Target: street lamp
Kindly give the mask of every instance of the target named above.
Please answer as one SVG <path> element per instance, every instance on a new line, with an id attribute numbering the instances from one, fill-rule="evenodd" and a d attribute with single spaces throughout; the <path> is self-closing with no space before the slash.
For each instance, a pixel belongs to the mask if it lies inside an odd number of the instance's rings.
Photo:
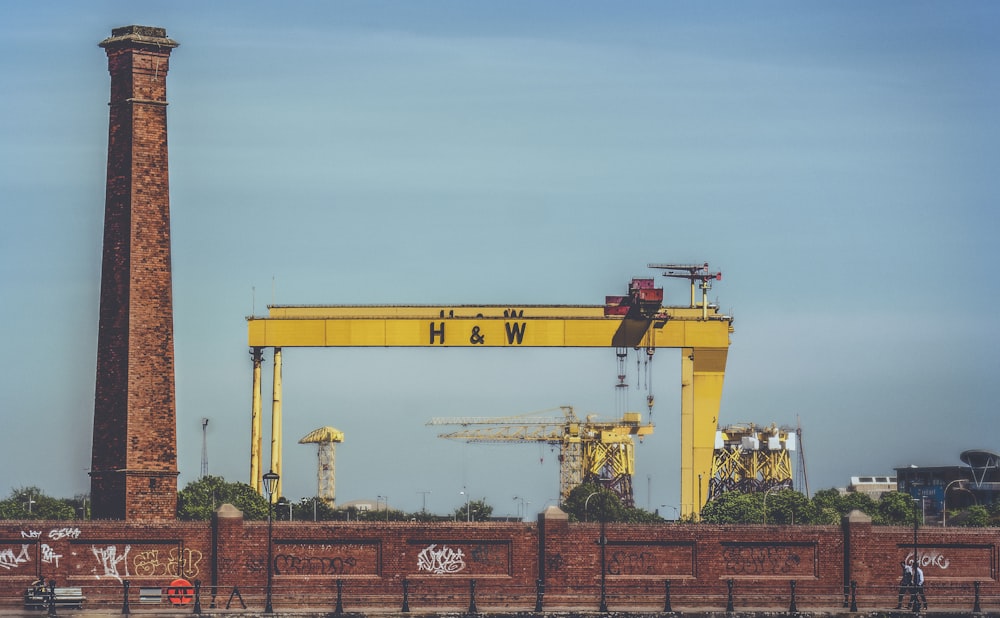
<path id="1" fill-rule="evenodd" d="M 459 492 L 459 495 L 463 495 L 466 497 L 467 517 L 467 522 L 471 522 L 471 518 L 470 499 L 469 494 L 464 490 Z"/>
<path id="2" fill-rule="evenodd" d="M 955 479 L 948 483 L 945 488 L 943 495 L 942 518 L 942 527 L 946 527 L 947 509 L 947 503 L 948 491 L 953 484 L 960 483 L 967 483 L 967 479 Z M 967 491 L 972 496 L 975 503 L 978 504 L 975 494 L 965 487 L 959 486 L 958 489 Z"/>
<path id="3" fill-rule="evenodd" d="M 273 529 L 273 493 L 280 477 L 272 470 L 270 470 L 262 476 L 263 488 L 268 505 L 268 537 L 267 570 L 267 584 L 266 588 L 265 613 L 273 614 L 272 599 L 273 567 L 272 549 Z"/>
<path id="4" fill-rule="evenodd" d="M 512 500 L 518 501 L 519 499 L 520 502 L 518 514 L 522 522 L 526 514 L 526 505 L 530 504 L 530 502 L 526 501 L 524 497 L 515 496 Z"/>
<path id="5" fill-rule="evenodd" d="M 585 500 L 584 513 L 585 517 L 585 521 L 589 520 L 587 509 L 588 508 L 589 500 L 600 492 L 591 492 L 593 493 L 589 494 Z"/>

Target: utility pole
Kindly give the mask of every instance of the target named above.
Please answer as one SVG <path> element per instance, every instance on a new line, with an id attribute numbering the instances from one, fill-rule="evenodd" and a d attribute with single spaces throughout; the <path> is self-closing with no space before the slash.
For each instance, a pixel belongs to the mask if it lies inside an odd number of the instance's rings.
<path id="1" fill-rule="evenodd" d="M 208 461 L 207 438 L 207 427 L 209 422 L 209 418 L 202 418 L 202 434 L 203 432 L 202 447 L 201 460 L 200 477 L 205 477 L 208 473 Z"/>

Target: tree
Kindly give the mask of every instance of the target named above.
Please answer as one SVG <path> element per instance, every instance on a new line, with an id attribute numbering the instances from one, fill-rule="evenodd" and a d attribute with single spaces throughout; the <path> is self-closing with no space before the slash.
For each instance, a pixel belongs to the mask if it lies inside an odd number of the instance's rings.
<path id="1" fill-rule="evenodd" d="M 979 505 L 972 505 L 965 511 L 965 516 L 958 525 L 969 527 L 986 527 L 992 524 L 990 512 L 985 506 Z"/>
<path id="2" fill-rule="evenodd" d="M 808 509 L 809 501 L 803 494 L 787 487 L 769 494 L 765 493 L 762 502 L 762 522 L 777 524 L 800 524 L 811 523 L 810 518 L 813 512 Z"/>
<path id="3" fill-rule="evenodd" d="M 13 489 L 9 497 L 0 502 L 0 518 L 5 519 L 36 520 L 68 520 L 78 518 L 80 513 L 69 501 L 50 497 L 43 493 L 38 487 L 29 486 Z"/>
<path id="4" fill-rule="evenodd" d="M 264 497 L 247 484 L 238 482 L 226 482 L 222 477 L 206 476 L 190 483 L 178 493 L 177 517 L 182 520 L 209 520 L 216 509 L 224 503 L 229 503 L 242 511 L 246 520 L 259 520 L 266 519 L 268 514 L 268 504 Z"/>
<path id="5" fill-rule="evenodd" d="M 563 510 L 567 512 L 571 518 L 577 521 L 622 521 L 624 517 L 624 507 L 617 495 L 606 488 L 594 483 L 584 483 L 572 489 L 562 505 Z"/>
<path id="6" fill-rule="evenodd" d="M 493 507 L 489 505 L 483 500 L 472 500 L 454 509 L 453 516 L 456 521 L 487 521 L 493 513 Z"/>
<path id="7" fill-rule="evenodd" d="M 873 516 L 873 523 L 884 525 L 903 525 L 912 524 L 914 517 L 914 505 L 911 496 L 902 492 L 895 491 L 883 493 L 878 502 Z"/>
<path id="8" fill-rule="evenodd" d="M 337 518 L 336 510 L 325 501 L 319 497 L 307 498 L 303 497 L 297 502 L 293 503 L 293 516 L 295 520 L 302 521 L 326 521 L 333 520 Z"/>
<path id="9" fill-rule="evenodd" d="M 707 503 L 702 509 L 700 515 L 700 520 L 705 523 L 718 524 L 760 523 L 762 519 L 762 500 L 760 494 L 752 494 L 729 491 Z"/>

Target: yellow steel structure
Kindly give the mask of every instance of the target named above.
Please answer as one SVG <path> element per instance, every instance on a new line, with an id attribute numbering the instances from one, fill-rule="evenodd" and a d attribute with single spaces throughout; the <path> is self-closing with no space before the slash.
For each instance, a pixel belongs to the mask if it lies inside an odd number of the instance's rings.
<path id="1" fill-rule="evenodd" d="M 255 363 L 251 445 L 251 485 L 260 489 L 261 427 L 261 383 L 258 360 L 264 347 L 273 347 L 275 360 L 273 388 L 271 469 L 281 475 L 280 417 L 281 413 L 280 350 L 289 347 L 517 347 L 644 348 L 651 352 L 658 348 L 678 348 L 681 352 L 681 513 L 696 516 L 708 496 L 708 485 L 733 318 L 723 314 L 703 296 L 701 306 L 695 305 L 695 281 L 702 281 L 703 292 L 707 289 L 705 272 L 700 266 L 684 277 L 691 279 L 691 306 L 652 305 L 644 285 L 653 280 L 634 280 L 628 297 L 607 297 L 606 305 L 398 305 L 268 306 L 268 316 L 248 316 L 248 341 Z M 650 265 L 655 268 L 676 268 L 671 266 Z M 666 276 L 680 276 L 670 271 Z"/>
<path id="2" fill-rule="evenodd" d="M 798 433 L 794 428 L 780 427 L 774 424 L 768 427 L 760 427 L 751 423 L 725 426 L 719 429 L 716 436 L 715 453 L 709 490 L 711 500 L 729 491 L 737 491 L 747 493 L 768 491 L 768 489 L 793 486 L 793 473 L 790 455 L 798 449 Z"/>
<path id="3" fill-rule="evenodd" d="M 450 425 L 463 426 L 462 430 L 439 434 L 440 438 L 461 440 L 472 443 L 499 443 L 542 442 L 560 446 L 560 498 L 564 503 L 573 489 L 584 482 L 592 482 L 606 487 L 620 497 L 625 504 L 633 507 L 632 477 L 634 473 L 634 435 L 641 439 L 653 432 L 653 425 L 641 423 L 641 413 L 628 411 L 619 420 L 602 420 L 591 414 L 581 421 L 570 406 L 562 406 L 563 418 L 534 418 L 530 415 L 493 418 L 434 418 L 426 424 L 435 426 Z"/>
<path id="4" fill-rule="evenodd" d="M 324 426 L 314 430 L 299 440 L 299 444 L 318 444 L 317 485 L 317 496 L 331 507 L 335 507 L 335 444 L 344 442 L 344 432 L 330 426 Z"/>

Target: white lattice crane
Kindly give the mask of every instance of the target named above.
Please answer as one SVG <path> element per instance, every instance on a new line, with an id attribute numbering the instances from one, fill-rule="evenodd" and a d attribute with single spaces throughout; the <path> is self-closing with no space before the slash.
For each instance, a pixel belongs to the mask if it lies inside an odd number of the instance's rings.
<path id="1" fill-rule="evenodd" d="M 601 420 L 590 414 L 583 421 L 577 417 L 572 407 L 562 405 L 563 418 L 540 418 L 530 414 L 521 416 L 437 418 L 430 420 L 427 425 L 460 425 L 464 429 L 438 435 L 442 438 L 461 440 L 471 443 L 495 443 L 542 442 L 560 446 L 560 500 L 565 501 L 572 489 L 585 482 L 600 484 L 613 492 L 628 506 L 633 506 L 632 476 L 634 472 L 634 436 L 643 437 L 653 432 L 653 424 L 641 424 L 641 413 L 627 411 L 620 420 Z"/>
<path id="2" fill-rule="evenodd" d="M 335 444 L 344 441 L 344 433 L 328 425 L 314 430 L 299 440 L 300 444 L 314 443 L 318 445 L 317 490 L 317 496 L 333 508 L 335 504 Z"/>

